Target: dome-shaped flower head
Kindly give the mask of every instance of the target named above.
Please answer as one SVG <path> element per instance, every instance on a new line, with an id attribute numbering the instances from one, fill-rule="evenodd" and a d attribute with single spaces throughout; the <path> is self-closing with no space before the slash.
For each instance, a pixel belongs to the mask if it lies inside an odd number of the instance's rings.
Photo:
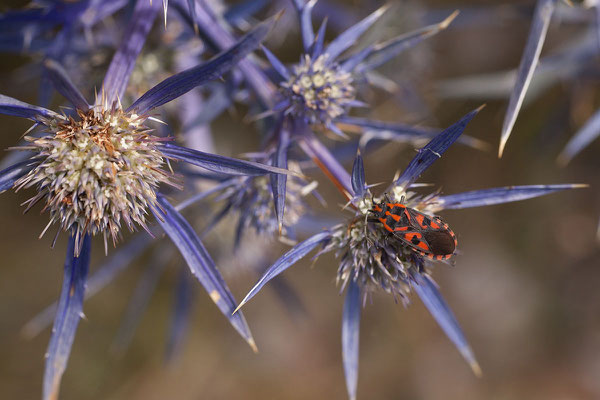
<path id="1" fill-rule="evenodd" d="M 285 205 L 285 212 L 282 217 L 278 219 L 278 209 L 273 198 L 272 179 L 268 176 L 247 176 L 232 178 L 221 184 L 223 188 L 218 198 L 224 202 L 222 211 L 217 214 L 214 223 L 218 222 L 226 213 L 233 212 L 239 214 L 239 219 L 237 224 L 234 245 L 237 246 L 245 229 L 250 227 L 258 234 L 270 238 L 280 235 L 287 237 L 293 237 L 293 227 L 307 211 L 308 207 L 304 199 L 309 194 L 313 192 L 316 187 L 316 181 L 309 182 L 299 176 L 289 176 L 286 183 L 285 197 L 281 203 Z M 300 173 L 297 163 L 291 162 L 287 165 L 289 170 Z"/>
<path id="2" fill-rule="evenodd" d="M 457 236 L 437 212 L 447 209 L 456 209 L 490 205 L 526 199 L 566 189 L 581 187 L 586 185 L 546 185 L 516 186 L 480 190 L 452 195 L 441 195 L 438 191 L 424 196 L 416 192 L 416 179 L 445 152 L 448 147 L 459 138 L 468 123 L 480 109 L 466 115 L 459 121 L 433 138 L 416 156 L 382 196 L 374 197 L 365 181 L 365 175 L 361 155 L 357 157 L 347 182 L 339 183 L 350 195 L 350 203 L 353 213 L 345 222 L 318 233 L 295 246 L 269 268 L 238 306 L 237 311 L 261 290 L 264 285 L 317 247 L 321 247 L 319 254 L 332 251 L 340 260 L 336 278 L 342 289 L 347 288 L 342 325 L 342 354 L 347 388 L 350 399 L 355 399 L 357 394 L 359 329 L 361 304 L 365 304 L 366 295 L 381 289 L 408 304 L 411 291 L 416 292 L 432 315 L 472 368 L 475 374 L 480 374 L 480 368 L 468 343 L 449 307 L 442 297 L 436 284 L 430 276 L 432 262 L 447 262 L 457 253 Z"/>
<path id="3" fill-rule="evenodd" d="M 247 175 L 285 174 L 289 171 L 254 162 L 239 160 L 180 147 L 154 135 L 149 124 L 152 110 L 186 93 L 197 86 L 222 76 L 259 45 L 269 31 L 272 21 L 259 24 L 230 48 L 204 64 L 193 67 L 166 79 L 145 93 L 126 109 L 121 103 L 134 64 L 157 14 L 160 2 L 138 0 L 125 36 L 108 69 L 101 93 L 91 105 L 58 63 L 48 60 L 44 66 L 55 87 L 74 107 L 73 112 L 62 114 L 0 95 L 0 113 L 26 118 L 34 121 L 37 133 L 28 138 L 29 145 L 21 147 L 34 153 L 29 159 L 0 171 L 0 191 L 11 189 L 36 189 L 36 194 L 27 202 L 27 210 L 38 202 L 50 215 L 50 221 L 45 231 L 55 224 L 58 232 L 64 231 L 69 234 L 69 247 L 65 265 L 63 286 L 47 355 L 43 389 L 43 399 L 57 398 L 60 380 L 65 368 L 82 310 L 83 295 L 89 262 L 91 237 L 98 234 L 117 240 L 124 225 L 133 230 L 140 226 L 152 233 L 158 230 L 147 223 L 146 216 L 152 212 L 160 226 L 179 250 L 191 270 L 232 325 L 251 346 L 255 347 L 250 331 L 243 316 L 231 316 L 236 302 L 207 251 L 189 224 L 158 190 L 161 183 L 177 186 L 177 179 L 167 166 L 168 160 L 179 160 L 222 174 L 242 176 Z"/>
<path id="4" fill-rule="evenodd" d="M 263 47 L 264 52 L 274 69 L 280 77 L 279 87 L 282 100 L 273 107 L 275 111 L 283 111 L 312 125 L 321 125 L 339 135 L 344 136 L 337 124 L 353 125 L 351 118 L 347 119 L 349 110 L 353 107 L 362 107 L 366 105 L 357 99 L 356 81 L 364 80 L 367 73 L 392 59 L 405 50 L 446 28 L 458 13 L 453 13 L 442 22 L 391 39 L 385 42 L 370 44 L 358 51 L 349 51 L 359 38 L 384 14 L 389 7 L 383 6 L 336 37 L 329 43 L 325 43 L 327 19 L 323 21 L 317 33 L 312 30 L 312 11 L 317 1 L 294 0 L 294 4 L 299 15 L 300 27 L 304 51 L 298 63 L 288 68 L 267 48 Z"/>

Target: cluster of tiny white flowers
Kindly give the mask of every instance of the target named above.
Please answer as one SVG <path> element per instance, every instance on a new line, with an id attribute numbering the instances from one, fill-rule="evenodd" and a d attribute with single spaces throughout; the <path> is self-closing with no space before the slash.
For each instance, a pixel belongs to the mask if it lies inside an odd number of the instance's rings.
<path id="1" fill-rule="evenodd" d="M 337 62 L 329 62 L 327 54 L 323 54 L 313 60 L 310 56 L 305 54 L 300 63 L 294 67 L 294 73 L 287 81 L 282 84 L 283 91 L 290 101 L 290 109 L 293 113 L 307 118 L 310 123 L 328 124 L 331 120 L 345 113 L 347 108 L 356 97 L 356 92 L 353 83 L 352 75 L 348 72 L 343 70 Z"/>
<path id="2" fill-rule="evenodd" d="M 58 116 L 53 119 L 44 121 L 48 133 L 39 138 L 25 137 L 31 144 L 25 148 L 38 152 L 39 164 L 15 183 L 16 190 L 36 186 L 38 193 L 26 202 L 28 209 L 41 200 L 45 200 L 44 210 L 50 210 L 50 222 L 42 233 L 42 236 L 53 223 L 59 224 L 61 229 L 75 234 L 77 242 L 81 243 L 85 234 L 103 234 L 106 243 L 107 233 L 115 243 L 119 236 L 122 222 L 132 231 L 137 223 L 146 229 L 147 207 L 156 207 L 156 190 L 160 183 L 174 184 L 172 175 L 163 169 L 165 163 L 156 138 L 149 134 L 149 130 L 144 124 L 146 118 L 118 109 L 109 110 L 103 109 L 98 110 L 78 111 L 77 117 Z"/>

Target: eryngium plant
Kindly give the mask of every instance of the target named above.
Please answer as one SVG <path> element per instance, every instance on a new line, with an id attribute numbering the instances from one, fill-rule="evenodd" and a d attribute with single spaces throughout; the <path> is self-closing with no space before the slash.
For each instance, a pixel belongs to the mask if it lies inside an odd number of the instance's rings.
<path id="1" fill-rule="evenodd" d="M 361 304 L 365 305 L 366 295 L 377 290 L 383 290 L 408 305 L 410 292 L 415 291 L 435 319 L 469 364 L 476 375 L 481 374 L 479 365 L 459 325 L 431 277 L 432 260 L 436 259 L 444 262 L 454 254 L 453 245 L 450 254 L 433 250 L 433 244 L 427 241 L 426 217 L 440 228 L 449 229 L 436 214 L 441 210 L 466 208 L 510 202 L 548 194 L 556 191 L 586 186 L 573 184 L 518 186 L 488 189 L 444 196 L 437 192 L 427 195 L 420 195 L 415 192 L 415 180 L 459 138 L 466 126 L 480 109 L 466 115 L 459 121 L 433 138 L 426 146 L 422 148 L 400 176 L 392 183 L 385 196 L 374 198 L 366 184 L 362 158 L 358 155 L 349 182 L 339 183 L 339 187 L 351 188 L 350 203 L 354 211 L 351 217 L 345 222 L 318 233 L 295 246 L 270 267 L 237 307 L 237 311 L 261 290 L 264 285 L 317 247 L 321 247 L 319 254 L 332 251 L 340 260 L 336 279 L 342 290 L 348 288 L 344 308 L 342 326 L 342 352 L 347 388 L 350 399 L 355 399 L 358 379 L 358 344 Z M 383 223 L 373 216 L 379 213 L 375 205 L 385 200 L 388 195 L 390 201 L 422 214 L 422 222 L 399 224 L 402 229 L 392 233 L 385 229 Z M 407 243 L 404 234 L 421 239 Z M 431 251 L 426 251 L 418 245 L 423 240 Z"/>
<path id="2" fill-rule="evenodd" d="M 183 161 L 221 174 L 242 175 L 287 174 L 288 171 L 266 165 L 201 152 L 178 146 L 152 134 L 152 130 L 147 124 L 152 110 L 179 97 L 196 87 L 221 76 L 257 47 L 269 32 L 272 21 L 259 24 L 232 47 L 207 62 L 169 77 L 145 93 L 126 109 L 120 104 L 136 60 L 159 9 L 159 3 L 139 0 L 133 12 L 130 28 L 136 35 L 126 36 L 114 56 L 105 77 L 101 94 L 92 105 L 73 83 L 60 64 L 51 60 L 45 62 L 46 72 L 57 90 L 73 105 L 74 111 L 66 116 L 0 94 L 0 113 L 31 119 L 36 131 L 27 139 L 30 145 L 20 147 L 33 152 L 30 158 L 0 171 L 0 190 L 36 187 L 37 192 L 27 203 L 28 209 L 40 201 L 50 213 L 50 225 L 57 223 L 60 230 L 69 233 L 69 242 L 63 285 L 47 355 L 43 389 L 43 399 L 56 399 L 82 310 L 91 246 L 91 236 L 101 234 L 116 241 L 123 223 L 131 229 L 137 224 L 149 231 L 158 231 L 156 227 L 149 227 L 145 216 L 150 212 L 155 215 L 157 222 L 181 253 L 191 271 L 205 288 L 212 299 L 244 339 L 255 349 L 254 340 L 243 315 L 233 316 L 235 301 L 209 254 L 190 225 L 158 190 L 161 183 L 174 185 L 174 175 L 164 168 L 168 159 Z"/>

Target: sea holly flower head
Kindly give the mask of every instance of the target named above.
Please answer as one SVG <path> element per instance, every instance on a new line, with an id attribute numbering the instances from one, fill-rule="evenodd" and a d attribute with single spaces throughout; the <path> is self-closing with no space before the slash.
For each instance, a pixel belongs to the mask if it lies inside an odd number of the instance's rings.
<path id="1" fill-rule="evenodd" d="M 286 237 L 292 235 L 293 227 L 308 210 L 305 197 L 314 191 L 317 185 L 315 181 L 309 182 L 299 176 L 288 176 L 286 184 L 285 199 L 285 212 L 280 221 L 277 215 L 273 197 L 271 178 L 267 176 L 243 177 L 232 178 L 231 182 L 218 197 L 225 203 L 224 210 L 238 211 L 239 215 L 236 239 L 239 240 L 242 233 L 246 228 L 251 228 L 257 233 L 266 237 L 274 237 L 280 235 Z M 289 161 L 288 170 L 300 173 L 300 170 L 296 163 Z"/>
<path id="2" fill-rule="evenodd" d="M 293 73 L 288 80 L 281 84 L 283 94 L 288 100 L 290 104 L 288 111 L 299 117 L 304 118 L 311 124 L 320 123 L 330 124 L 333 119 L 344 114 L 353 103 L 356 97 L 356 91 L 353 85 L 353 79 L 351 74 L 343 69 L 337 62 L 328 62 L 328 54 L 322 54 L 313 60 L 309 54 L 304 54 L 300 63 L 293 67 Z"/>
<path id="3" fill-rule="evenodd" d="M 317 32 L 313 32 L 312 19 L 312 11 L 317 1 L 308 1 L 296 0 L 294 4 L 298 14 L 302 41 L 304 50 L 297 64 L 287 67 L 268 49 L 263 46 L 263 52 L 279 77 L 279 86 L 282 99 L 266 115 L 281 111 L 303 121 L 308 124 L 322 126 L 343 137 L 345 136 L 338 124 L 353 125 L 352 121 L 346 119 L 351 107 L 363 107 L 367 105 L 358 100 L 357 81 L 364 81 L 372 70 L 389 61 L 405 50 L 446 28 L 456 16 L 456 11 L 441 22 L 391 39 L 385 42 L 370 44 L 358 50 L 352 48 L 359 38 L 375 24 L 389 7 L 385 5 L 341 33 L 326 45 L 325 38 L 327 19 L 322 22 Z M 365 126 L 359 126 L 354 129 L 362 130 Z"/>
<path id="4" fill-rule="evenodd" d="M 119 107 L 92 107 L 86 111 L 78 110 L 75 116 L 56 115 L 52 118 L 40 118 L 40 122 L 46 129 L 42 137 L 26 136 L 29 145 L 22 148 L 35 151 L 34 157 L 40 161 L 32 170 L 15 182 L 16 190 L 36 186 L 37 194 L 26 202 L 28 209 L 42 200 L 50 214 L 50 222 L 44 232 L 55 222 L 63 231 L 74 232 L 78 239 L 75 248 L 80 249 L 79 241 L 86 235 L 104 234 L 105 245 L 109 235 L 115 244 L 119 236 L 122 223 L 132 230 L 138 225 L 148 230 L 146 220 L 147 208 L 157 208 L 156 191 L 161 182 L 177 187 L 174 175 L 165 169 L 165 159 L 160 150 L 160 138 L 150 134 L 151 130 L 145 124 L 147 117 L 128 112 Z"/>

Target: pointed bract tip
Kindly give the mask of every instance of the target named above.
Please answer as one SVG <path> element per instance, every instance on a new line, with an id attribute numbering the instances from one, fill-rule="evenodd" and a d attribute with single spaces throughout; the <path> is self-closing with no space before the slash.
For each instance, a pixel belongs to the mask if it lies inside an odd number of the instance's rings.
<path id="1" fill-rule="evenodd" d="M 245 303 L 243 300 L 232 313 L 232 315 L 235 315 Z"/>
<path id="2" fill-rule="evenodd" d="M 467 346 L 461 348 L 460 351 L 461 354 L 464 359 L 469 365 L 472 371 L 476 377 L 481 378 L 482 376 L 482 371 L 480 366 L 475 357 L 471 348 L 467 344 Z"/>
<path id="3" fill-rule="evenodd" d="M 454 20 L 460 13 L 460 11 L 458 10 L 453 11 L 448 17 L 441 22 L 439 24 L 439 28 L 442 29 L 446 29 Z"/>
<path id="4" fill-rule="evenodd" d="M 571 186 L 571 190 L 572 189 L 589 188 L 591 186 L 588 184 L 572 184 Z"/>
<path id="5" fill-rule="evenodd" d="M 377 15 L 378 18 L 391 8 L 392 4 L 389 2 L 385 4 L 377 10 L 375 12 Z"/>
<path id="6" fill-rule="evenodd" d="M 498 158 L 502 158 L 504 150 L 506 144 L 507 138 L 501 138 L 501 139 L 498 152 Z"/>
<path id="7" fill-rule="evenodd" d="M 247 342 L 255 354 L 259 353 L 258 348 L 253 338 L 251 336 L 247 341 Z"/>
<path id="8" fill-rule="evenodd" d="M 472 360 L 469 364 L 472 370 L 472 371 L 477 378 L 482 378 L 483 374 L 480 366 L 476 360 Z"/>

